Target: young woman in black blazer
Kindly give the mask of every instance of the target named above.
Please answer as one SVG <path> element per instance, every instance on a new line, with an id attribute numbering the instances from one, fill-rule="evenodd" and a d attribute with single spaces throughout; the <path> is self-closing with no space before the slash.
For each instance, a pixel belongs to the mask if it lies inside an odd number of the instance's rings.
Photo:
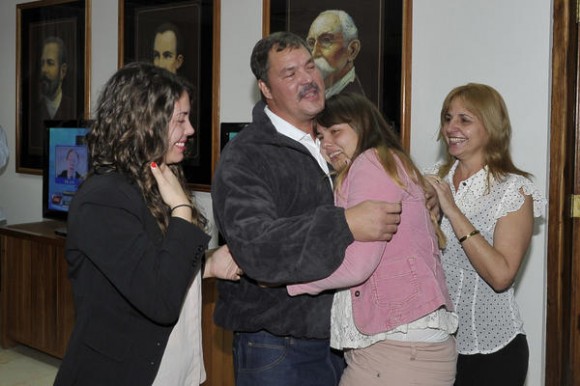
<path id="1" fill-rule="evenodd" d="M 76 323 L 54 385 L 128 385 L 175 384 L 177 377 L 190 384 L 199 385 L 205 378 L 201 354 L 200 299 L 200 271 L 210 237 L 204 232 L 205 220 L 190 199 L 179 162 L 183 159 L 188 137 L 195 133 L 189 118 L 191 89 L 183 79 L 150 64 L 136 63 L 120 69 L 105 85 L 98 102 L 95 119 L 86 139 L 93 168 L 73 199 L 69 214 L 66 253 L 76 310 Z M 223 246 L 206 259 L 204 277 L 211 275 L 232 279 L 238 278 L 239 271 L 227 249 Z"/>

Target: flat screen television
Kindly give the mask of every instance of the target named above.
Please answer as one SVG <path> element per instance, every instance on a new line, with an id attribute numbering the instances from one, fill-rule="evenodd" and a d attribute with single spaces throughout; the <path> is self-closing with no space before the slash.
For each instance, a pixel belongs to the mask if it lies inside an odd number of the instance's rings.
<path id="1" fill-rule="evenodd" d="M 66 221 L 70 204 L 72 199 L 82 182 L 86 177 L 90 167 L 88 149 L 86 144 L 85 137 L 89 130 L 90 122 L 86 121 L 74 120 L 70 121 L 45 121 L 45 131 L 43 159 L 43 218 Z M 60 229 L 60 232 L 65 233 L 65 229 Z"/>
<path id="2" fill-rule="evenodd" d="M 248 122 L 222 122 L 220 126 L 220 145 L 221 143 L 220 149 L 223 150 L 226 144 L 232 140 L 243 128 L 249 124 Z"/>

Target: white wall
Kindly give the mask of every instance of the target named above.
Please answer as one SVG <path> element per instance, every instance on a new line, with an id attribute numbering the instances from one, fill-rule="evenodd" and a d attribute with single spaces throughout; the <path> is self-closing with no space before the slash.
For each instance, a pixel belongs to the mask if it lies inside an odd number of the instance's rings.
<path id="1" fill-rule="evenodd" d="M 411 152 L 419 166 L 431 165 L 438 157 L 441 149 L 436 143 L 439 114 L 444 97 L 453 87 L 472 81 L 492 85 L 502 94 L 508 107 L 513 128 L 512 155 L 517 166 L 534 174 L 535 180 L 541 191 L 547 194 L 548 173 L 551 37 L 552 1 L 538 0 L 472 0 L 468 2 L 460 0 L 414 0 L 413 24 L 411 136 Z M 537 227 L 525 267 L 518 284 L 516 294 L 523 315 L 530 346 L 530 366 L 527 385 L 542 385 L 544 377 L 546 286 L 546 224 Z"/>
<path id="2" fill-rule="evenodd" d="M 549 86 L 550 72 L 551 2 L 543 0 L 436 0 L 413 0 L 413 65 L 411 150 L 420 166 L 430 165 L 439 155 L 435 140 L 439 109 L 444 96 L 452 87 L 470 81 L 484 82 L 496 87 L 503 95 L 509 108 L 514 129 L 514 159 L 520 167 L 533 173 L 542 190 L 547 192 Z M 222 122 L 248 121 L 251 117 L 251 107 L 258 98 L 249 66 L 251 48 L 261 35 L 262 0 L 221 0 L 221 62 L 220 113 Z M 41 177 L 15 173 L 15 100 L 9 95 L 15 95 L 16 7 L 23 0 L 1 0 L 0 5 L 0 52 L 4 53 L 0 59 L 0 90 L 3 97 L 0 106 L 0 124 L 6 129 L 11 153 L 10 163 L 0 178 L 0 204 L 9 223 L 41 221 Z M 531 351 L 528 385 L 542 385 L 544 376 L 545 280 L 545 229 L 543 225 L 538 228 L 518 291 L 518 297 L 526 323 Z M 100 87 L 117 68 L 117 42 L 118 0 L 92 0 L 92 102 L 96 100 Z M 211 217 L 211 198 L 208 193 L 198 193 L 198 201 Z"/>

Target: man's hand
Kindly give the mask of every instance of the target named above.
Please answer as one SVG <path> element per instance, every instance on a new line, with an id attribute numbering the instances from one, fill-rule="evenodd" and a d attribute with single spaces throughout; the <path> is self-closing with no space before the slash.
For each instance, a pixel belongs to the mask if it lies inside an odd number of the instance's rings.
<path id="1" fill-rule="evenodd" d="M 397 230 L 400 221 L 401 207 L 401 203 L 392 203 L 367 200 L 345 211 L 346 219 L 350 229 L 356 241 L 389 241 Z"/>
<path id="2" fill-rule="evenodd" d="M 203 278 L 214 277 L 222 279 L 238 281 L 241 275 L 243 271 L 238 267 L 226 244 L 216 249 L 206 251 L 206 260 Z"/>

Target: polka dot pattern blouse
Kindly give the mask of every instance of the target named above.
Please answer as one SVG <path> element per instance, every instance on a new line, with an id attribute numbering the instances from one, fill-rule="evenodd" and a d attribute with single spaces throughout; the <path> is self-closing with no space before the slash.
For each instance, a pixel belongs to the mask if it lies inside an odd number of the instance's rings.
<path id="1" fill-rule="evenodd" d="M 448 239 L 448 244 L 442 255 L 442 260 L 450 295 L 459 317 L 459 326 L 457 336 L 457 349 L 460 354 L 490 353 L 497 351 L 506 346 L 516 335 L 525 333 L 518 306 L 514 296 L 514 286 L 500 293 L 496 292 L 478 275 L 458 241 L 448 220 L 443 218 L 441 226 Z M 520 191 L 532 196 L 534 217 L 542 216 L 546 205 L 546 201 L 532 182 L 523 176 L 510 174 L 502 181 L 497 181 L 490 177 L 490 190 L 487 189 L 488 180 L 486 167 L 460 184 L 456 192 L 453 186 L 452 181 L 457 165 L 457 161 L 444 179 L 450 185 L 457 205 L 483 237 L 492 245 L 495 226 L 499 218 L 519 209 L 525 201 Z M 435 173 L 438 168 L 437 164 L 431 171 Z"/>

